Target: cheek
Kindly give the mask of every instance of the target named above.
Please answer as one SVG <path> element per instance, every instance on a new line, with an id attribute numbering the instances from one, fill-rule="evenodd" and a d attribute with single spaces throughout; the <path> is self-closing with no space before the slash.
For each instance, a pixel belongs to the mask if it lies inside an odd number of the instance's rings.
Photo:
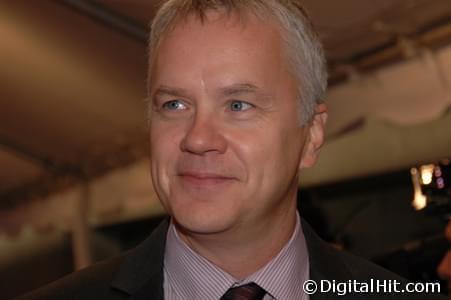
<path id="1" fill-rule="evenodd" d="M 179 131 L 173 127 L 162 126 L 158 124 L 150 126 L 150 161 L 152 178 L 156 191 L 163 191 L 168 194 L 170 176 L 174 171 L 174 166 L 180 151 L 179 152 L 180 136 Z"/>
<path id="2" fill-rule="evenodd" d="M 162 160 L 169 159 L 170 155 L 174 155 L 174 152 L 178 151 L 184 128 L 181 124 L 177 124 L 166 122 L 156 120 L 150 124 L 150 150 L 151 160 L 159 163 L 161 159 Z"/>
<path id="3" fill-rule="evenodd" d="M 246 143 L 247 147 L 243 149 L 250 164 L 257 176 L 258 183 L 264 188 L 266 186 L 279 186 L 290 183 L 297 173 L 302 151 L 302 137 L 297 129 L 289 128 L 284 129 L 273 127 L 257 134 L 254 134 L 249 137 L 250 143 Z"/>
<path id="4" fill-rule="evenodd" d="M 242 131 L 232 137 L 227 137 L 229 143 L 229 147 L 246 171 L 246 182 L 261 188 L 267 178 L 272 177 L 274 172 L 278 168 L 277 164 L 283 154 L 280 145 L 279 136 L 270 129 L 266 128 L 261 130 Z"/>

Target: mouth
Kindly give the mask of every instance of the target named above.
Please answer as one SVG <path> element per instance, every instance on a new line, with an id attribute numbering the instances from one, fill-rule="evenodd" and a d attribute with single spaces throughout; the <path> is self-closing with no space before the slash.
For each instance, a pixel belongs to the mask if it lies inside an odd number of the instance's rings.
<path id="1" fill-rule="evenodd" d="M 214 186 L 231 182 L 236 179 L 232 177 L 214 173 L 194 172 L 182 172 L 178 174 L 178 175 L 184 183 L 188 184 L 192 186 L 203 187 Z"/>

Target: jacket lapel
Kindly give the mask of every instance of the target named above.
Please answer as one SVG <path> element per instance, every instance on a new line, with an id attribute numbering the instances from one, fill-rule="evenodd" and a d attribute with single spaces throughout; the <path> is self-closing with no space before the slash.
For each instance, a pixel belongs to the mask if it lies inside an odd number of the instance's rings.
<path id="1" fill-rule="evenodd" d="M 309 255 L 310 273 L 310 279 L 315 281 L 319 287 L 321 280 L 328 280 L 345 281 L 353 278 L 350 271 L 343 261 L 337 250 L 333 248 L 319 237 L 313 230 L 307 222 L 301 219 L 302 228 L 304 233 Z M 342 299 L 344 297 L 334 293 L 320 293 L 318 292 L 310 296 L 311 300 Z M 348 294 L 345 299 L 361 299 L 359 295 Z"/>
<path id="2" fill-rule="evenodd" d="M 124 261 L 114 276 L 111 285 L 114 289 L 119 290 L 134 299 L 147 299 L 164 300 L 163 283 L 164 277 L 163 272 L 164 252 L 166 240 L 166 235 L 170 221 L 167 217 L 152 233 L 146 240 L 135 248 L 129 251 L 126 255 Z"/>

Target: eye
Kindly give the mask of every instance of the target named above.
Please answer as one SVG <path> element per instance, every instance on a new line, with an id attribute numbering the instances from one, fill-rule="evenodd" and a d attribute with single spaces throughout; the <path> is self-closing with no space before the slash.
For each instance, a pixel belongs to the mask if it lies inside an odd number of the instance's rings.
<path id="1" fill-rule="evenodd" d="M 237 100 L 233 100 L 230 105 L 230 109 L 233 111 L 244 111 L 249 109 L 253 107 L 254 106 L 246 102 Z"/>
<path id="2" fill-rule="evenodd" d="M 186 109 L 186 105 L 184 104 L 179 100 L 173 100 L 166 102 L 163 104 L 163 108 L 169 110 L 181 110 Z"/>

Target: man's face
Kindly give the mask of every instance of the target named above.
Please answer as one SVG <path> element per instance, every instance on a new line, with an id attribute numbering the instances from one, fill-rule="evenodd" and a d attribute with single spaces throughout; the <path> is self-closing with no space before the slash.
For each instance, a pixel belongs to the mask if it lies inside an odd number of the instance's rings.
<path id="1" fill-rule="evenodd" d="M 151 101 L 150 141 L 151 149 L 151 170 L 154 187 L 165 209 L 186 230 L 197 233 L 218 233 L 251 226 L 258 226 L 294 211 L 298 168 L 313 164 L 322 136 L 322 123 L 317 121 L 313 127 L 299 127 L 297 83 L 288 70 L 281 37 L 277 25 L 270 23 L 265 23 L 250 15 L 242 25 L 234 15 L 229 17 L 211 12 L 203 24 L 194 17 L 178 22 L 174 30 L 166 34 L 161 41 L 151 73 L 150 93 Z"/>

